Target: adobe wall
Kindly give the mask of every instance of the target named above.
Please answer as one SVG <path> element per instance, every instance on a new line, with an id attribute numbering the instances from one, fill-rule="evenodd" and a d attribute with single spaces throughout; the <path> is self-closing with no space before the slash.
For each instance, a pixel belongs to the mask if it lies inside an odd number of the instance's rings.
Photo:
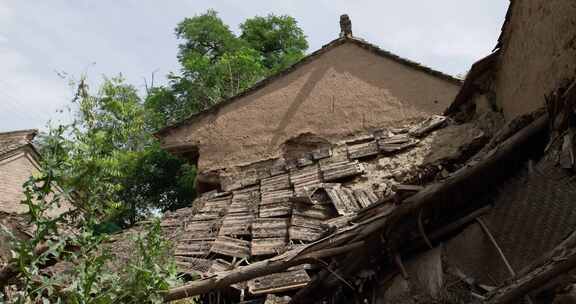
<path id="1" fill-rule="evenodd" d="M 566 86 L 565 82 L 576 75 L 576 0 L 517 0 L 513 1 L 510 21 L 507 25 L 504 34 L 504 43 L 500 60 L 498 64 L 495 82 L 496 97 L 503 110 L 507 120 L 535 110 L 544 104 L 544 96 L 561 86 Z"/>
<path id="2" fill-rule="evenodd" d="M 310 133 L 333 142 L 344 136 L 379 127 L 390 125 L 398 121 L 421 117 L 430 113 L 441 113 L 453 100 L 459 89 L 459 85 L 430 75 L 397 62 L 377 55 L 352 43 L 347 43 L 334 48 L 285 76 L 250 94 L 220 108 L 217 113 L 209 114 L 186 126 L 172 130 L 164 139 L 164 145 L 186 142 L 199 147 L 199 168 L 202 172 L 245 164 L 280 156 L 282 143 L 301 134 Z"/>
<path id="3" fill-rule="evenodd" d="M 23 213 L 27 211 L 26 205 L 20 204 L 20 200 L 24 199 L 23 190 L 23 185 L 33 173 L 37 171 L 37 169 L 31 161 L 27 159 L 26 155 L 23 153 L 9 160 L 0 162 L 0 210 L 9 213 Z"/>
<path id="4" fill-rule="evenodd" d="M 33 174 L 39 171 L 33 162 L 24 152 L 0 161 L 0 211 L 7 213 L 23 213 L 27 212 L 27 206 L 20 203 L 25 197 L 23 191 L 23 185 L 29 178 Z M 69 203 L 65 203 L 59 208 L 48 211 L 48 215 L 57 215 L 71 208 Z"/>

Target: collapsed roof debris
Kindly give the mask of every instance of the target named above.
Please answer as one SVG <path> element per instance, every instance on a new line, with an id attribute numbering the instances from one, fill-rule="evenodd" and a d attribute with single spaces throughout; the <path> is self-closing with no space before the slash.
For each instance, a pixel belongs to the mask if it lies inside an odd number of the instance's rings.
<path id="1" fill-rule="evenodd" d="M 379 218 L 393 213 L 401 199 L 422 189 L 422 185 L 445 178 L 447 174 L 461 167 L 466 159 L 461 154 L 473 147 L 477 151 L 482 147 L 476 143 L 484 134 L 470 125 L 453 125 L 444 117 L 438 115 L 387 130 L 377 130 L 369 134 L 362 134 L 335 144 L 321 157 L 312 157 L 322 152 L 310 151 L 307 162 L 296 160 L 297 165 L 292 167 L 286 162 L 277 162 L 259 169 L 267 172 L 255 172 L 249 168 L 237 174 L 236 179 L 223 187 L 225 191 L 204 193 L 194 204 L 196 210 L 182 209 L 166 215 L 162 226 L 177 233 L 175 255 L 181 270 L 208 279 L 245 268 L 254 267 L 255 263 L 275 260 L 280 261 L 285 254 L 298 256 L 319 242 L 344 234 L 354 235 L 358 223 L 370 222 L 369 218 Z M 251 296 L 274 293 L 282 293 L 301 288 L 310 281 L 306 271 L 287 268 L 268 277 L 257 279 L 259 283 L 248 281 L 247 294 Z M 208 264 L 223 259 L 235 267 L 216 274 Z M 408 179 L 421 181 L 421 184 L 403 184 Z M 466 136 L 444 136 L 453 134 L 463 130 Z M 400 148 L 390 148 L 395 144 L 407 144 Z M 433 147 L 445 147 L 435 152 Z M 443 169 L 437 170 L 425 169 L 430 167 Z M 254 181 L 253 176 L 263 177 Z M 285 164 L 282 170 L 278 163 Z"/>

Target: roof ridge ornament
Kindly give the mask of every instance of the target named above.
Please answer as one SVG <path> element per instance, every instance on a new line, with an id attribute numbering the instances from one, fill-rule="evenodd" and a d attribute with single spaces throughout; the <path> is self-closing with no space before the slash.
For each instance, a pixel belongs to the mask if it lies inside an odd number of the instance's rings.
<path id="1" fill-rule="evenodd" d="M 350 19 L 348 15 L 346 14 L 344 14 L 340 16 L 340 27 L 341 31 L 340 33 L 340 37 L 352 38 L 352 24 Z"/>

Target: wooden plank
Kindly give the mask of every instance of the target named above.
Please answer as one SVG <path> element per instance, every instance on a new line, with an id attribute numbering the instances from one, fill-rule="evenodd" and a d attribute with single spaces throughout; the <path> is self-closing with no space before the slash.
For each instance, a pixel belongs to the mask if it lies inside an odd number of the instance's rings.
<path id="1" fill-rule="evenodd" d="M 447 120 L 447 117 L 439 115 L 434 115 L 416 126 L 409 131 L 410 134 L 417 137 L 421 137 L 439 128 L 443 125 L 444 125 Z"/>
<path id="2" fill-rule="evenodd" d="M 297 226 L 313 228 L 317 229 L 321 229 L 325 226 L 324 221 L 324 220 L 311 217 L 308 217 L 301 214 L 293 214 L 291 218 L 291 226 Z"/>
<path id="3" fill-rule="evenodd" d="M 250 231 L 252 223 L 255 218 L 254 214 L 250 213 L 237 213 L 235 214 L 231 214 L 224 217 L 221 228 L 220 227 L 219 235 L 234 236 L 241 236 L 250 235 L 252 231 Z"/>
<path id="4" fill-rule="evenodd" d="M 290 240 L 299 240 L 303 241 L 312 242 L 322 238 L 326 230 L 308 227 L 296 226 L 290 226 L 289 231 L 289 236 Z"/>
<path id="5" fill-rule="evenodd" d="M 359 175 L 363 173 L 364 169 L 358 161 L 341 161 L 325 164 L 320 166 L 320 170 L 323 177 L 323 180 L 329 182 L 351 177 Z"/>
<path id="6" fill-rule="evenodd" d="M 210 252 L 240 258 L 248 258 L 250 255 L 250 243 L 251 242 L 230 237 L 224 236 L 219 236 L 215 241 L 211 247 Z"/>
<path id="7" fill-rule="evenodd" d="M 203 206 L 199 209 L 199 213 L 224 213 L 228 207 L 230 205 L 232 196 L 227 196 L 225 197 L 220 197 L 211 199 L 204 202 Z"/>
<path id="8" fill-rule="evenodd" d="M 356 189 L 358 190 L 353 190 L 354 195 L 357 201 L 361 208 L 365 208 L 373 204 L 378 201 L 378 197 L 377 196 L 373 191 L 369 190 L 361 189 Z"/>
<path id="9" fill-rule="evenodd" d="M 263 238 L 282 237 L 286 237 L 288 233 L 288 219 L 284 218 L 258 218 L 253 222 L 252 231 L 253 238 Z"/>
<path id="10" fill-rule="evenodd" d="M 333 204 L 337 211 L 341 215 L 348 215 L 353 214 L 360 209 L 358 204 L 351 190 L 344 187 L 332 187 L 334 188 L 327 187 L 325 189 Z"/>
<path id="11" fill-rule="evenodd" d="M 261 191 L 264 192 L 268 192 L 286 189 L 288 189 L 291 187 L 290 182 L 289 174 L 287 173 L 286 173 L 274 176 L 261 180 Z"/>
<path id="12" fill-rule="evenodd" d="M 293 197 L 294 193 L 291 189 L 285 189 L 283 190 L 272 191 L 266 192 L 262 192 L 262 198 L 260 204 L 261 205 L 283 202 L 288 202 L 291 197 Z"/>
<path id="13" fill-rule="evenodd" d="M 276 255 L 280 254 L 286 251 L 286 247 L 287 243 L 285 238 L 282 237 L 278 238 L 256 238 L 252 240 L 251 247 L 251 255 L 253 256 Z"/>
<path id="14" fill-rule="evenodd" d="M 351 159 L 357 159 L 376 155 L 380 152 L 376 141 L 369 141 L 369 142 L 352 145 L 347 146 L 348 152 L 348 157 Z"/>
<path id="15" fill-rule="evenodd" d="M 257 209 L 260 202 L 260 194 L 259 187 L 249 187 L 251 188 L 246 188 L 234 192 L 231 203 L 228 209 L 228 214 L 235 213 L 255 213 Z"/>
<path id="16" fill-rule="evenodd" d="M 374 140 L 374 135 L 372 134 L 364 134 L 355 137 L 351 139 L 346 140 L 345 143 L 348 145 L 353 145 L 355 144 L 368 142 Z"/>
<path id="17" fill-rule="evenodd" d="M 174 255 L 178 256 L 204 257 L 209 255 L 211 248 L 214 243 L 214 239 L 207 239 L 205 240 L 190 240 L 192 241 L 184 240 L 179 240 L 175 247 Z"/>
<path id="18" fill-rule="evenodd" d="M 251 213 L 255 213 L 255 210 L 257 210 L 257 206 L 258 205 L 254 206 L 248 202 L 244 201 L 236 201 L 238 202 L 233 202 L 230 206 L 228 210 L 228 214 L 235 214 L 239 213 L 240 214 Z"/>
<path id="19" fill-rule="evenodd" d="M 291 225 L 289 229 L 289 234 L 290 240 L 314 241 L 317 240 L 323 236 L 327 230 L 323 220 L 315 218 L 307 217 L 300 214 L 294 214 L 291 219 Z"/>
<path id="20" fill-rule="evenodd" d="M 407 134 L 402 134 L 398 135 L 394 135 L 394 136 L 378 140 L 378 149 L 384 153 L 394 153 L 402 151 L 417 145 L 419 141 L 415 139 L 410 138 Z"/>
<path id="21" fill-rule="evenodd" d="M 332 203 L 340 215 L 347 215 L 348 213 L 348 209 L 345 204 L 340 197 L 340 192 L 339 194 L 338 188 L 326 188 L 326 192 L 332 201 Z"/>
<path id="22" fill-rule="evenodd" d="M 279 293 L 301 288 L 307 285 L 310 280 L 310 278 L 304 269 L 297 270 L 272 274 L 248 281 L 248 289 L 251 294 L 256 295 L 271 293 Z"/>
<path id="23" fill-rule="evenodd" d="M 211 221 L 193 222 L 185 223 L 183 236 L 187 238 L 203 238 L 216 237 L 221 226 L 221 220 L 209 220 Z"/>
<path id="24" fill-rule="evenodd" d="M 295 195 L 301 195 L 306 194 L 307 189 L 317 186 L 322 182 L 320 173 L 318 165 L 314 165 L 290 171 L 290 181 L 294 188 Z"/>
<path id="25" fill-rule="evenodd" d="M 398 134 L 390 136 L 381 138 L 381 142 L 388 144 L 403 144 L 411 142 L 413 139 L 407 134 Z"/>
<path id="26" fill-rule="evenodd" d="M 259 209 L 259 213 L 258 213 L 260 218 L 283 217 L 287 217 L 291 214 L 292 208 L 292 203 L 290 202 L 283 202 L 279 203 L 275 203 L 263 205 L 261 205 Z"/>
<path id="27" fill-rule="evenodd" d="M 192 222 L 211 221 L 219 219 L 221 219 L 224 214 L 224 212 L 220 213 L 221 212 L 200 212 L 196 214 L 189 220 Z"/>

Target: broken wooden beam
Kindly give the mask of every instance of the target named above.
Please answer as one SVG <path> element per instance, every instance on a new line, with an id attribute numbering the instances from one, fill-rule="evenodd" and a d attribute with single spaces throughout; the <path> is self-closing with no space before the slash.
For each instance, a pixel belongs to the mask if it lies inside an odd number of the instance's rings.
<path id="1" fill-rule="evenodd" d="M 291 270 L 284 272 L 276 273 L 253 279 L 248 282 L 248 289 L 251 294 L 256 295 L 271 293 L 279 293 L 301 288 L 307 285 L 310 280 L 310 278 L 304 269 L 299 269 Z"/>
<path id="2" fill-rule="evenodd" d="M 300 249 L 297 249 L 271 259 L 258 262 L 249 265 L 236 268 L 232 270 L 219 273 L 207 278 L 193 281 L 183 286 L 171 289 L 165 293 L 164 298 L 167 302 L 190 297 L 206 293 L 211 291 L 225 288 L 233 284 L 250 280 L 259 277 L 283 271 L 291 267 L 304 264 L 313 264 L 318 263 L 318 259 L 336 256 L 364 246 L 364 242 L 357 242 L 339 247 L 322 250 L 312 253 L 300 254 Z"/>
<path id="3" fill-rule="evenodd" d="M 441 127 L 447 121 L 447 117 L 438 115 L 434 115 L 415 127 L 411 129 L 410 129 L 409 133 L 414 136 L 419 137 L 421 137 Z"/>

